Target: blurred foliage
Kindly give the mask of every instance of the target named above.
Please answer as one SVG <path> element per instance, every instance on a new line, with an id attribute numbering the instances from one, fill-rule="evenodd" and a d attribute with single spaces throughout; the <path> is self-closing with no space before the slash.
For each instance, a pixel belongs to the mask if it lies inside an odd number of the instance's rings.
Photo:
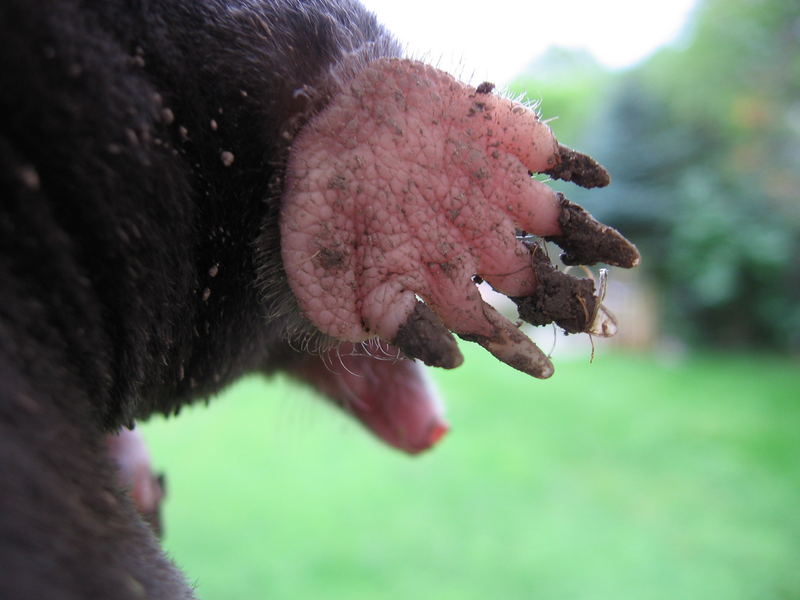
<path id="1" fill-rule="evenodd" d="M 784 0 L 706 0 L 697 7 L 693 21 L 678 45 L 662 50 L 635 68 L 619 73 L 606 72 L 584 54 L 559 50 L 536 62 L 511 90 L 544 101 L 541 108 L 544 118 L 559 115 L 551 124 L 559 139 L 592 154 L 608 167 L 614 178 L 612 187 L 588 193 L 570 186 L 562 188 L 597 216 L 621 229 L 641 247 L 644 271 L 659 288 L 666 331 L 698 344 L 760 346 L 786 351 L 800 351 L 800 41 L 800 5 Z"/>

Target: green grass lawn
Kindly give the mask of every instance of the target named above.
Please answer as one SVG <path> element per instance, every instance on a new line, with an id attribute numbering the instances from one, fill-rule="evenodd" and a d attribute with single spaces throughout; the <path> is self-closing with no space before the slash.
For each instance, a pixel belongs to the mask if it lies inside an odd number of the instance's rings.
<path id="1" fill-rule="evenodd" d="M 601 354 L 593 362 L 556 360 L 556 375 L 548 381 L 535 381 L 500 364 L 480 349 L 467 347 L 465 367 L 435 374 L 448 403 L 452 432 L 434 452 L 412 459 L 382 447 L 354 424 L 301 389 L 283 381 L 244 380 L 208 407 L 198 406 L 169 421 L 156 420 L 142 427 L 158 466 L 167 472 L 166 546 L 207 600 L 306 599 L 488 599 L 585 600 L 800 599 L 800 364 L 775 359 L 703 356 L 670 363 L 651 358 Z"/>

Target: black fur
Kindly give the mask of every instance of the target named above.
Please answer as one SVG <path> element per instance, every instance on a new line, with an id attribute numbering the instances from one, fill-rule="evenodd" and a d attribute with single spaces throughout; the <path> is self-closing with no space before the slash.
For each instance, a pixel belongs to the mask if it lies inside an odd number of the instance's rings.
<path id="1" fill-rule="evenodd" d="M 194 398 L 209 396 L 246 371 L 278 369 L 294 356 L 285 339 L 288 331 L 300 342 L 308 331 L 296 311 L 279 263 L 277 222 L 283 166 L 292 136 L 348 75 L 375 56 L 399 55 L 399 47 L 363 8 L 349 0 L 4 0 L 0 5 L 0 573 L 0 599 L 189 598 L 193 595 L 125 496 L 114 486 L 112 469 L 103 450 L 103 435 L 153 412 L 172 413 Z"/>

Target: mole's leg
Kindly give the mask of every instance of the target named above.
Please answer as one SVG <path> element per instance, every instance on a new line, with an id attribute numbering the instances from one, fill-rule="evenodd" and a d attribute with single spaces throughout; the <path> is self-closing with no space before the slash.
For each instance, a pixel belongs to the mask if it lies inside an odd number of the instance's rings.
<path id="1" fill-rule="evenodd" d="M 470 88 L 442 72 L 414 61 L 385 59 L 373 62 L 344 86 L 328 107 L 302 130 L 292 149 L 281 219 L 282 253 L 289 281 L 303 312 L 323 332 L 339 340 L 356 342 L 375 337 L 395 343 L 399 332 L 415 327 L 434 332 L 431 337 L 445 341 L 448 329 L 466 339 L 478 342 L 501 360 L 538 378 L 553 374 L 549 360 L 517 327 L 484 302 L 471 280 L 476 274 L 507 296 L 530 296 L 538 285 L 529 250 L 514 234 L 518 229 L 557 240 L 572 255 L 580 255 L 586 247 L 573 241 L 587 237 L 599 242 L 591 258 L 629 267 L 638 263 L 638 251 L 616 231 L 580 214 L 550 187 L 529 177 L 531 172 L 546 172 L 589 186 L 607 184 L 607 174 L 594 160 L 559 146 L 548 127 L 528 108 L 480 89 Z M 419 296 L 442 322 L 425 322 L 414 317 Z M 447 355 L 437 357 L 441 367 L 459 363 Z"/>

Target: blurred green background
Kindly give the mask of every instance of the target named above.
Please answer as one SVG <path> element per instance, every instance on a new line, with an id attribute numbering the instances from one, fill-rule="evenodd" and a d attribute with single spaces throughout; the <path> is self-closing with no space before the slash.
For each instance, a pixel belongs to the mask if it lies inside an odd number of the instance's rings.
<path id="1" fill-rule="evenodd" d="M 541 111 L 562 141 L 600 158 L 615 177 L 611 188 L 583 193 L 568 185 L 569 196 L 637 242 L 645 260 L 636 274 L 613 271 L 608 303 L 621 321 L 618 340 L 595 340 L 595 359 L 586 336 L 557 337 L 554 378 L 537 382 L 498 363 L 479 348 L 465 345 L 466 364 L 456 371 L 434 373 L 448 407 L 453 431 L 434 452 L 412 459 L 382 447 L 343 415 L 293 383 L 251 377 L 209 404 L 185 411 L 178 420 L 155 420 L 141 427 L 159 468 L 167 472 L 166 546 L 207 600 L 271 598 L 392 599 L 535 598 L 539 600 L 800 599 L 800 131 L 800 3 L 780 0 L 708 0 L 700 2 L 683 40 L 624 72 L 607 72 L 587 54 L 556 49 L 534 63 L 514 84 L 513 91 L 542 102 Z M 550 348 L 554 334 L 546 328 L 535 335 L 542 348 Z"/>
<path id="2" fill-rule="evenodd" d="M 180 419 L 150 423 L 143 429 L 159 466 L 167 470 L 166 546 L 206 599 L 303 598 L 357 599 L 474 598 L 727 600 L 800 598 L 800 372 L 791 360 L 747 355 L 690 355 L 681 360 L 599 351 L 590 366 L 587 358 L 556 361 L 558 371 L 549 381 L 536 381 L 501 366 L 481 348 L 468 346 L 465 367 L 435 377 L 448 401 L 452 433 L 431 453 L 412 459 L 381 446 L 339 412 L 284 381 L 245 380 L 209 406 L 182 411 Z"/>

